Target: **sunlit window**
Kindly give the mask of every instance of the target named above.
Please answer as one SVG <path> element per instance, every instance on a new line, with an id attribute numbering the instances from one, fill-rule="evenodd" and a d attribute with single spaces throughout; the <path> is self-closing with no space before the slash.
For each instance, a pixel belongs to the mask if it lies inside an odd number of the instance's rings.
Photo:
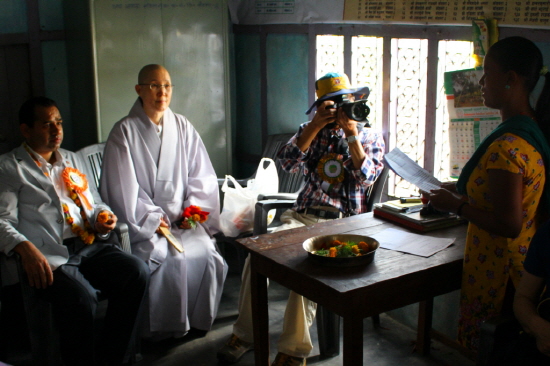
<path id="1" fill-rule="evenodd" d="M 368 86 L 372 90 L 368 100 L 372 111 L 369 120 L 374 128 L 380 129 L 388 125 L 389 150 L 397 147 L 423 167 L 425 151 L 427 91 L 430 87 L 437 89 L 435 138 L 434 167 L 429 167 L 437 178 L 444 181 L 449 179 L 449 148 L 447 102 L 444 93 L 444 72 L 469 68 L 473 67 L 472 50 L 472 43 L 465 41 L 438 41 L 438 65 L 436 85 L 428 85 L 427 74 L 428 40 L 424 39 L 392 38 L 390 50 L 383 50 L 383 37 L 351 36 L 351 83 L 355 86 Z M 317 78 L 331 71 L 344 72 L 344 36 L 332 35 L 317 36 Z M 407 196 L 417 194 L 417 187 L 403 180 L 392 173 L 389 178 L 388 193 L 393 196 Z M 389 84 L 390 92 L 383 95 L 383 69 L 384 57 L 390 57 Z M 387 108 L 387 121 L 383 121 L 384 108 Z"/>
<path id="2" fill-rule="evenodd" d="M 344 73 L 344 56 L 343 52 L 344 46 L 344 36 L 326 35 L 319 35 L 317 38 L 316 80 L 321 77 L 330 72 L 335 72 Z"/>
<path id="3" fill-rule="evenodd" d="M 424 146 L 426 107 L 427 47 L 427 40 L 415 39 L 392 39 L 391 46 L 390 103 L 389 113 L 390 125 L 390 149 L 397 147 L 422 167 L 424 158 Z M 415 186 L 391 173 L 388 187 L 390 195 L 399 196 L 407 196 L 414 193 Z"/>
<path id="4" fill-rule="evenodd" d="M 352 38 L 352 68 L 351 83 L 355 86 L 368 86 L 370 90 L 370 94 L 368 98 L 368 104 L 371 110 L 368 120 L 371 126 L 378 129 L 382 130 L 382 111 L 383 101 L 382 97 L 383 73 L 383 38 L 377 37 L 356 36 Z"/>
<path id="5" fill-rule="evenodd" d="M 475 63 L 471 56 L 472 52 L 472 42 L 464 41 L 440 41 L 438 48 L 438 59 L 439 57 L 438 69 L 437 92 L 436 126 L 435 141 L 436 141 L 434 174 L 439 180 L 444 181 L 449 179 L 450 173 L 450 162 L 449 125 L 449 119 L 447 107 L 447 100 L 444 91 L 444 85 L 443 74 L 446 72 L 473 68 Z"/>

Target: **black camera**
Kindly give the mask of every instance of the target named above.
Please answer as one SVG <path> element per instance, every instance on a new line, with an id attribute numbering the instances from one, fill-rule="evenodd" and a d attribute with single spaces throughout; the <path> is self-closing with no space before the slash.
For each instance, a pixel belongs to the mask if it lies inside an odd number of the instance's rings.
<path id="1" fill-rule="evenodd" d="M 333 100 L 336 104 L 325 107 L 328 109 L 335 109 L 342 108 L 343 110 L 349 118 L 354 120 L 360 122 L 366 121 L 368 116 L 370 113 L 370 109 L 367 104 L 367 100 L 363 99 L 355 101 L 350 101 L 347 94 L 343 94 L 329 99 L 329 100 Z M 332 123 L 325 127 L 333 128 L 336 124 Z M 367 121 L 365 126 L 370 127 Z"/>

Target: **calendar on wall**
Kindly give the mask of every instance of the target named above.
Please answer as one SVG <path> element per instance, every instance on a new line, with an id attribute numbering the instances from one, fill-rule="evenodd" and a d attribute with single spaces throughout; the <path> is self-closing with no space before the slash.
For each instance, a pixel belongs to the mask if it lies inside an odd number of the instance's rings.
<path id="1" fill-rule="evenodd" d="M 502 121 L 499 111 L 484 106 L 479 81 L 483 72 L 481 68 L 475 68 L 444 73 L 445 89 L 449 119 L 450 168 L 450 176 L 457 179 L 463 168 L 483 139 L 495 129 Z"/>
<path id="2" fill-rule="evenodd" d="M 450 121 L 449 132 L 449 139 L 451 155 L 450 156 L 450 176 L 453 178 L 458 178 L 464 166 L 473 154 L 481 141 L 501 123 L 501 117 L 496 117 L 492 118 L 478 118 L 456 119 Z"/>

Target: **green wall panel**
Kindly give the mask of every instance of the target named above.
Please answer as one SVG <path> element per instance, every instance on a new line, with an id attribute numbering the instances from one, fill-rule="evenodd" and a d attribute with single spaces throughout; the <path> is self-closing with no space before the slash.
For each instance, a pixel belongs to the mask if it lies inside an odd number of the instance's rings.
<path id="1" fill-rule="evenodd" d="M 0 4 L 0 33 L 22 33 L 27 32 L 27 15 L 26 13 L 27 9 L 26 5 L 26 1 L 18 0 L 2 0 Z"/>
<path id="2" fill-rule="evenodd" d="M 49 41 L 47 42 L 42 42 L 42 47 L 45 87 L 45 95 L 50 98 L 56 101 L 64 122 L 63 124 L 64 132 L 63 148 L 74 150 L 80 148 L 81 146 L 76 147 L 74 139 L 74 127 L 70 105 L 69 86 L 67 67 L 67 61 L 65 41 Z M 80 129 L 78 133 L 85 134 L 96 132 L 94 126 L 90 126 L 90 129 L 82 130 Z M 82 81 L 77 80 L 72 80 L 72 82 L 77 84 Z"/>
<path id="3" fill-rule="evenodd" d="M 261 116 L 260 43 L 260 35 L 244 35 L 238 34 L 234 36 L 235 68 L 235 88 L 236 92 L 235 105 L 236 112 L 235 125 L 236 142 L 234 151 L 260 155 L 262 151 Z M 255 171 L 256 166 L 238 161 L 235 167 L 235 176 L 241 178 L 249 176 Z"/>
<path id="4" fill-rule="evenodd" d="M 305 112 L 308 108 L 308 39 L 306 34 L 270 34 L 267 38 L 267 71 L 268 93 L 268 134 L 290 133 L 297 131 L 299 125 L 309 119 Z"/>
<path id="5" fill-rule="evenodd" d="M 62 30 L 64 29 L 63 16 L 63 7 L 62 0 L 39 0 L 39 6 L 40 29 L 45 31 Z M 86 2 L 82 2 L 81 6 L 87 6 Z"/>

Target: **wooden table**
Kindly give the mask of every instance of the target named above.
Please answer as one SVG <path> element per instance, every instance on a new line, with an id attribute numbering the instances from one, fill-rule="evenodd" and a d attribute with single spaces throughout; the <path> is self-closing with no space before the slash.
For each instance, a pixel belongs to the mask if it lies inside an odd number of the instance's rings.
<path id="1" fill-rule="evenodd" d="M 343 365 L 363 365 L 363 318 L 419 302 L 419 320 L 417 350 L 428 355 L 433 305 L 433 297 L 459 289 L 461 283 L 462 263 L 466 232 L 466 224 L 430 232 L 426 235 L 441 237 L 456 237 L 455 243 L 448 248 L 427 258 L 384 249 L 378 249 L 373 262 L 367 266 L 343 268 L 323 266 L 309 260 L 301 244 L 312 236 L 345 233 L 371 236 L 387 228 L 399 228 L 394 224 L 374 217 L 369 213 L 300 228 L 241 239 L 237 241 L 251 253 L 251 275 L 255 353 L 256 365 L 269 365 L 269 332 L 267 290 L 267 277 L 319 304 L 343 317 Z"/>

